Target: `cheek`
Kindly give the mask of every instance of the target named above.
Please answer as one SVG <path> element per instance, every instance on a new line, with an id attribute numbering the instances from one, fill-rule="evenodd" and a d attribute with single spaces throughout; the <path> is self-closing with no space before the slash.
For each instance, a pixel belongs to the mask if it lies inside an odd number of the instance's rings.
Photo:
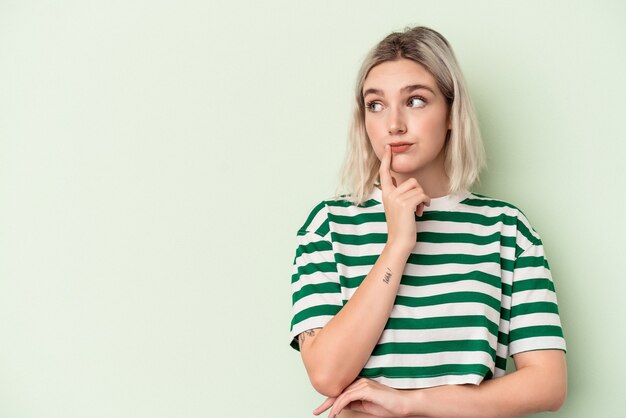
<path id="1" fill-rule="evenodd" d="M 422 122 L 419 128 L 424 138 L 428 138 L 433 145 L 444 144 L 448 128 L 447 127 L 447 122 L 444 118 L 438 117 L 434 117 L 432 118 L 425 118 Z"/>
<path id="2" fill-rule="evenodd" d="M 387 125 L 383 116 L 378 114 L 376 115 L 366 114 L 364 121 L 365 128 L 368 134 L 372 139 L 376 140 L 387 135 Z"/>
<path id="3" fill-rule="evenodd" d="M 371 138 L 376 138 L 375 128 L 375 124 L 373 123 L 371 119 L 366 117 L 365 120 L 365 128 L 367 135 Z"/>
<path id="4" fill-rule="evenodd" d="M 380 138 L 381 138 L 380 130 L 376 123 L 371 121 L 371 119 L 366 118 L 365 123 L 365 128 L 367 136 L 374 151 L 379 160 L 382 158 L 383 153 L 384 149 L 382 147 Z"/>

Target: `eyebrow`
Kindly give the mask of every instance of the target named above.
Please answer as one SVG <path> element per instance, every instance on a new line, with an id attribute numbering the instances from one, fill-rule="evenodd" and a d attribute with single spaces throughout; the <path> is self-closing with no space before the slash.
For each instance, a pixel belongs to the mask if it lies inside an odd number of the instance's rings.
<path id="1" fill-rule="evenodd" d="M 435 91 L 430 87 L 426 85 L 420 84 L 413 84 L 415 85 L 410 85 L 403 87 L 400 91 L 404 93 L 411 92 L 415 90 L 424 89 L 430 91 L 434 95 L 436 95 Z M 375 88 L 371 88 L 364 91 L 363 98 L 369 94 L 374 94 L 379 95 L 384 97 L 383 91 Z"/>

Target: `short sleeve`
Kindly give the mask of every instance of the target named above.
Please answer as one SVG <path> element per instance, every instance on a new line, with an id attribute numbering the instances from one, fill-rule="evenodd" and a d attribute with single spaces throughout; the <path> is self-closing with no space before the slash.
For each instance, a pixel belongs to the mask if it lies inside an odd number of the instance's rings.
<path id="1" fill-rule="evenodd" d="M 322 223 L 322 227 L 315 227 L 313 231 L 302 229 L 298 232 L 296 253 L 293 264 L 291 284 L 292 300 L 292 312 L 290 334 L 290 344 L 294 349 L 299 350 L 297 336 L 306 330 L 324 327 L 329 320 L 342 308 L 343 304 L 339 279 L 331 241 L 327 238 L 330 234 Z M 308 227 L 313 227 L 312 223 L 310 218 L 308 222 Z M 326 234 L 322 235 L 318 232 L 326 230 Z"/>
<path id="2" fill-rule="evenodd" d="M 511 313 L 509 335 L 509 355 L 514 355 L 521 352 L 536 350 L 557 349 L 566 350 L 558 309 L 556 293 L 548 263 L 545 257 L 543 246 L 540 241 L 531 245 L 516 258 L 514 266 L 511 302 Z"/>

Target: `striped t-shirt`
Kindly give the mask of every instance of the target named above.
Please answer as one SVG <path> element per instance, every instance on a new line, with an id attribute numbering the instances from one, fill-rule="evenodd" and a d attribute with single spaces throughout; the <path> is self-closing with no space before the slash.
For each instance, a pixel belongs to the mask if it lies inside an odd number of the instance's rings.
<path id="1" fill-rule="evenodd" d="M 505 374 L 507 357 L 523 351 L 566 348 L 559 317 L 555 290 L 540 238 L 521 211 L 511 204 L 468 192 L 433 199 L 417 222 L 416 244 L 406 264 L 392 311 L 381 336 L 360 375 L 395 388 L 420 388 L 448 384 L 473 384 Z M 387 230 L 381 190 L 376 187 L 368 200 L 360 206 L 342 200 L 326 200 L 315 206 L 297 234 L 297 246 L 291 283 L 293 304 L 290 337 L 291 346 L 299 350 L 297 335 L 304 331 L 322 327 L 346 304 L 373 266 L 387 241 Z"/>

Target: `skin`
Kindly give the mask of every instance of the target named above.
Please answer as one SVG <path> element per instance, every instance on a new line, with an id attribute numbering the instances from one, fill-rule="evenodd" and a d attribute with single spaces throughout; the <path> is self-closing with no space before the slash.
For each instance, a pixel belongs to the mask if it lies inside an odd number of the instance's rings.
<path id="1" fill-rule="evenodd" d="M 336 418 L 341 411 L 341 418 L 389 417 L 440 417 L 491 418 L 518 417 L 545 411 L 557 411 L 565 401 L 567 376 L 564 352 L 557 350 L 523 352 L 514 356 L 517 371 L 503 377 L 487 381 L 479 385 L 453 385 L 414 390 L 397 390 L 365 378 L 358 379 L 335 398 L 329 398 L 312 412 L 317 416 L 330 408 L 329 418 Z"/>
<path id="2" fill-rule="evenodd" d="M 417 207 L 422 204 L 429 204 L 430 199 L 414 179 L 409 179 L 398 186 L 394 185 L 389 169 L 392 158 L 391 148 L 387 147 L 383 155 L 380 173 L 384 205 L 388 228 L 388 240 L 380 255 L 371 270 L 350 299 L 336 315 L 322 328 L 303 333 L 299 336 L 301 356 L 313 387 L 320 393 L 330 397 L 336 397 L 355 380 L 370 356 L 382 332 L 392 310 L 402 274 L 409 255 L 415 245 L 416 227 L 414 216 Z"/>
<path id="3" fill-rule="evenodd" d="M 446 133 L 452 127 L 449 115 L 449 107 L 434 78 L 424 67 L 410 60 L 403 59 L 381 63 L 371 69 L 364 83 L 365 127 L 373 149 L 378 158 L 382 159 L 385 145 L 399 142 L 412 144 L 408 150 L 398 153 L 394 151 L 390 174 L 399 185 L 411 178 L 415 178 L 429 197 L 440 197 L 448 194 L 448 178 L 444 169 Z"/>
<path id="4" fill-rule="evenodd" d="M 357 377 L 379 339 L 391 311 L 407 259 L 415 244 L 416 228 L 414 214 L 421 216 L 424 205 L 430 204 L 430 198 L 448 194 L 448 180 L 444 169 L 446 134 L 451 125 L 448 106 L 433 77 L 424 67 L 410 60 L 401 59 L 380 64 L 372 69 L 365 81 L 363 90 L 366 107 L 365 125 L 373 150 L 381 161 L 379 173 L 388 232 L 388 241 L 375 264 L 352 297 L 341 310 L 324 328 L 306 331 L 299 336 L 302 357 L 313 386 L 328 399 L 312 412 L 317 416 L 330 408 L 329 418 L 334 418 L 341 412 L 341 418 L 360 417 L 515 417 L 536 412 L 559 409 L 565 399 L 567 378 L 564 352 L 557 350 L 532 351 L 515 355 L 516 371 L 506 376 L 477 385 L 453 385 L 414 390 L 397 390 L 371 380 Z M 407 150 L 396 152 L 389 144 L 410 143 Z"/>

